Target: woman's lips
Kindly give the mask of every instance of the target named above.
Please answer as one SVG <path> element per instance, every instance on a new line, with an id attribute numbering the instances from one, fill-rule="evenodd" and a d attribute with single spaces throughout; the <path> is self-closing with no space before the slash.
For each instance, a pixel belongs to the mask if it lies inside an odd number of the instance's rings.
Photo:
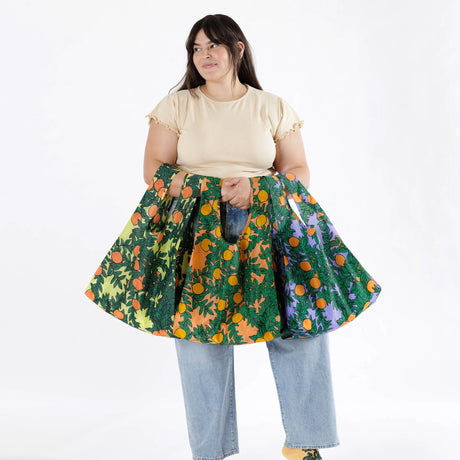
<path id="1" fill-rule="evenodd" d="M 205 69 L 210 68 L 216 65 L 214 64 L 207 64 L 203 65 L 203 68 L 207 68 Z"/>

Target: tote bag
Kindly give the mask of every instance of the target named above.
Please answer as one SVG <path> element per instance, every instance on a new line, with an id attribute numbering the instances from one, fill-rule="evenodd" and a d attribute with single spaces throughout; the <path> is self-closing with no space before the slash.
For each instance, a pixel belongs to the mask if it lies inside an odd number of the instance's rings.
<path id="1" fill-rule="evenodd" d="M 168 217 L 173 197 L 166 194 L 173 178 L 180 170 L 166 163 L 160 166 L 136 208 L 122 231 L 98 267 L 85 290 L 85 295 L 109 314 L 135 328 L 157 335 L 165 335 L 172 330 L 176 289 L 180 289 L 182 281 L 178 267 L 186 266 L 189 255 L 185 246 L 191 232 L 190 221 L 194 205 L 200 190 L 202 175 L 187 175 L 184 180 L 180 196 L 174 212 Z"/>
<path id="2" fill-rule="evenodd" d="M 231 243 L 224 239 L 221 219 L 220 200 L 222 179 L 206 176 L 203 180 L 194 240 L 188 268 L 178 307 L 175 314 L 173 333 L 176 337 L 204 343 L 237 345 L 271 340 L 280 335 L 280 314 L 273 268 L 271 229 L 269 214 L 269 188 L 263 177 L 251 177 L 250 181 L 252 190 L 247 222 L 236 242 Z"/>
<path id="3" fill-rule="evenodd" d="M 174 199 L 166 193 L 179 169 L 164 163 L 158 169 L 148 188 L 122 232 L 100 264 L 85 291 L 86 296 L 107 312 L 130 326 L 155 335 L 213 344 L 245 344 L 271 340 L 280 335 L 281 323 L 273 266 L 268 184 L 260 177 L 250 178 L 252 191 L 247 223 L 236 242 L 230 243 L 223 238 L 220 210 L 221 178 L 187 174 L 174 209 L 170 208 Z"/>
<path id="4" fill-rule="evenodd" d="M 266 179 L 270 184 L 271 209 L 273 222 L 273 246 L 275 262 L 277 269 L 277 282 L 283 328 L 281 334 L 283 338 L 293 338 L 310 337 L 333 331 L 353 320 L 377 300 L 382 288 L 371 275 L 366 271 L 340 237 L 329 218 L 319 204 L 293 173 L 286 172 Z M 291 195 L 298 208 L 299 217 L 289 203 L 287 192 Z"/>

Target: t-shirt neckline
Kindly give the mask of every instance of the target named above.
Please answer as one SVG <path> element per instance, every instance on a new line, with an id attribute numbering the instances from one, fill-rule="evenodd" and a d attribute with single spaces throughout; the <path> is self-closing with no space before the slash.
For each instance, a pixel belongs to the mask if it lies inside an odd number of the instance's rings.
<path id="1" fill-rule="evenodd" d="M 201 89 L 201 85 L 199 86 L 198 87 L 199 92 L 208 100 L 214 103 L 221 104 L 225 104 L 232 103 L 240 101 L 245 98 L 248 94 L 250 90 L 251 86 L 247 84 L 243 84 L 247 87 L 247 91 L 242 96 L 237 99 L 229 101 L 217 101 L 211 98 L 204 93 Z"/>

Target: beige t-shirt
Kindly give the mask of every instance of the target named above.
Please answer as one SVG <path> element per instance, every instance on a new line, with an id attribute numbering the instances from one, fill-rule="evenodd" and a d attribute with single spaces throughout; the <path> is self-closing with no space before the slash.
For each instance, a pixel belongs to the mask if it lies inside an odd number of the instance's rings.
<path id="1" fill-rule="evenodd" d="M 304 123 L 290 105 L 277 95 L 246 85 L 248 90 L 242 97 L 233 101 L 215 101 L 203 93 L 200 87 L 177 91 L 164 97 L 146 117 L 169 128 L 178 135 L 176 166 L 187 172 L 223 178 L 228 177 L 247 177 L 272 175 L 276 172 L 273 167 L 276 151 L 276 142 L 291 132 L 301 128 Z"/>

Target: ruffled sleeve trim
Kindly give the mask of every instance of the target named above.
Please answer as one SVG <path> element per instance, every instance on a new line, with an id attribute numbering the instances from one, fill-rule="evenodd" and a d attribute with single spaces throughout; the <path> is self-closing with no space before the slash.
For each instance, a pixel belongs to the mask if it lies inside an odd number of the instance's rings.
<path id="1" fill-rule="evenodd" d="M 281 134 L 281 135 L 274 139 L 275 144 L 280 140 L 282 139 L 291 133 L 294 132 L 298 131 L 304 124 L 304 120 L 299 120 L 301 121 L 295 122 L 293 123 L 292 128 L 285 132 Z"/>
<path id="2" fill-rule="evenodd" d="M 157 116 L 150 113 L 145 116 L 147 118 L 149 118 L 149 126 L 152 121 L 153 121 L 156 123 L 161 125 L 176 133 L 179 137 L 180 136 L 180 132 L 176 129 L 172 127 L 166 123 L 160 120 Z"/>

